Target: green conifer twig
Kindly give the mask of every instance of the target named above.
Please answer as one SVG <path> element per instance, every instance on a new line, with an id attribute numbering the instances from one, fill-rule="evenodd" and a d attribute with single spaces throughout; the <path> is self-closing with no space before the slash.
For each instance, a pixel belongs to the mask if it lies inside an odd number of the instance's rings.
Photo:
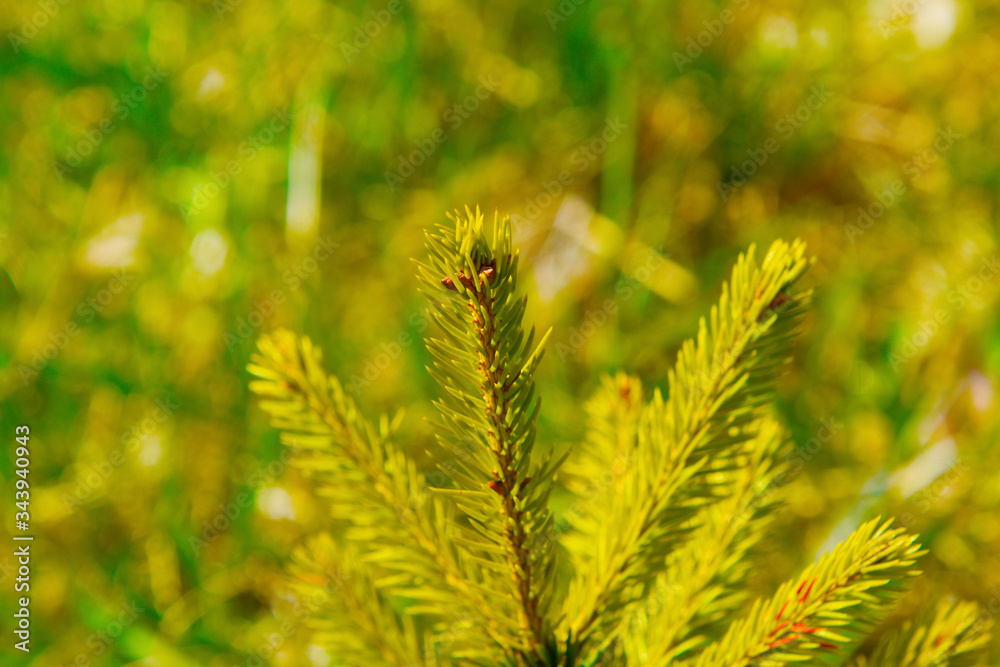
<path id="1" fill-rule="evenodd" d="M 858 655 L 850 662 L 851 667 L 972 667 L 979 664 L 989 640 L 989 632 L 993 624 L 992 616 L 973 603 L 964 603 L 953 600 L 943 600 L 933 610 L 933 615 L 918 622 L 909 621 L 896 631 L 884 635 L 870 656 Z"/>
<path id="2" fill-rule="evenodd" d="M 796 581 L 786 583 L 766 602 L 758 601 L 746 617 L 733 625 L 723 638 L 710 646 L 688 665 L 692 667 L 744 667 L 750 665 L 778 665 L 792 661 L 820 659 L 821 653 L 835 651 L 856 640 L 860 630 L 886 602 L 897 596 L 899 581 L 916 573 L 910 568 L 921 553 L 914 536 L 906 535 L 901 529 L 890 529 L 890 523 L 875 519 L 859 527 L 853 534 L 801 574 Z M 844 610 L 858 606 L 861 613 L 849 614 Z"/>
<path id="3" fill-rule="evenodd" d="M 636 463 L 626 472 L 625 489 L 599 518 L 601 531 L 594 541 L 597 546 L 596 557 L 586 562 L 572 587 L 566 608 L 570 616 L 569 631 L 581 644 L 590 643 L 596 652 L 615 640 L 626 608 L 640 601 L 685 533 L 681 528 L 712 495 L 711 484 L 707 484 L 711 471 L 729 466 L 740 445 L 754 434 L 744 428 L 755 420 L 758 408 L 771 393 L 775 376 L 787 359 L 783 358 L 795 324 L 809 297 L 809 292 L 791 293 L 790 288 L 808 266 L 802 243 L 787 244 L 776 241 L 758 266 L 753 247 L 739 259 L 717 307 L 713 307 L 709 325 L 702 319 L 696 343 L 688 340 L 682 347 L 676 367 L 669 375 L 670 396 L 665 401 L 657 389 L 641 418 Z"/>
<path id="4" fill-rule="evenodd" d="M 429 497 L 423 478 L 412 462 L 392 444 L 391 435 L 397 424 L 384 419 L 380 432 L 364 418 L 336 378 L 328 376 L 322 368 L 322 354 L 307 337 L 300 339 L 289 331 L 280 330 L 259 340 L 259 351 L 248 370 L 261 379 L 250 383 L 251 390 L 263 397 L 261 408 L 271 415 L 273 425 L 283 430 L 282 443 L 303 453 L 292 461 L 321 480 L 320 491 L 345 508 L 340 516 L 353 522 L 351 533 L 356 540 L 370 544 L 365 557 L 404 575 L 395 581 L 394 592 L 422 597 L 425 587 L 406 584 L 416 575 L 437 583 L 434 597 L 426 602 L 424 610 L 442 616 L 465 612 L 484 621 L 479 628 L 501 642 L 503 624 L 487 612 L 486 598 L 468 567 L 463 565 L 446 535 L 454 518 L 434 496 L 416 512 L 412 501 Z"/>
<path id="5" fill-rule="evenodd" d="M 893 597 L 919 554 L 914 538 L 873 520 L 767 600 L 755 603 L 741 621 L 731 622 L 745 599 L 746 556 L 765 534 L 774 501 L 767 488 L 784 467 L 776 463 L 784 438 L 765 407 L 808 293 L 792 289 L 808 264 L 801 243 L 775 242 L 759 264 L 753 248 L 739 259 L 717 305 L 701 324 L 695 341 L 686 341 L 668 378 L 668 399 L 655 389 L 646 401 L 640 380 L 623 374 L 607 379 L 587 407 L 589 428 L 578 458 L 567 470 L 567 487 L 579 497 L 563 517 L 573 530 L 561 540 L 548 503 L 564 456 L 534 452 L 539 403 L 533 379 L 543 348 L 522 325 L 526 301 L 517 292 L 517 257 L 508 220 L 495 219 L 490 233 L 480 213 L 468 211 L 427 236 L 429 259 L 418 270 L 442 337 L 426 340 L 434 362 L 428 370 L 442 387 L 435 435 L 456 457 L 442 466 L 452 484 L 429 489 L 414 463 L 392 442 L 399 419 L 369 423 L 337 381 L 322 369 L 319 349 L 284 330 L 262 338 L 249 370 L 260 379 L 250 384 L 287 445 L 303 453 L 293 461 L 320 481 L 320 492 L 332 499 L 337 517 L 349 520 L 344 549 L 327 536 L 308 541 L 295 558 L 300 593 L 328 593 L 324 573 L 338 567 L 352 575 L 337 599 L 324 598 L 315 622 L 321 638 L 351 664 L 436 665 L 438 648 L 465 664 L 552 667 L 641 664 L 688 667 L 776 666 L 794 662 L 837 665 Z M 870 657 L 858 655 L 856 667 L 906 660 L 905 667 L 972 666 L 988 630 L 970 605 L 945 606 L 932 621 L 887 637 Z M 556 579 L 556 555 L 568 547 L 576 572 L 567 594 Z"/>
<path id="6" fill-rule="evenodd" d="M 494 220 L 491 242 L 481 213 L 467 210 L 464 218 L 456 212 L 454 229 L 441 227 L 436 234 L 427 234 L 430 263 L 419 265 L 425 293 L 431 301 L 435 318 L 447 340 L 429 339 L 428 346 L 437 361 L 431 371 L 446 392 L 438 404 L 442 420 L 439 435 L 444 445 L 457 450 L 471 437 L 480 448 L 456 480 L 464 492 L 456 497 L 461 508 L 472 516 L 475 533 L 462 536 L 477 552 L 481 562 L 495 564 L 497 553 L 491 545 L 501 545 L 517 606 L 524 644 L 514 651 L 540 660 L 549 641 L 545 607 L 553 568 L 551 555 L 537 543 L 551 519 L 547 503 L 558 462 L 531 457 L 540 402 L 535 395 L 533 377 L 547 335 L 532 349 L 533 331 L 525 336 L 521 325 L 526 301 L 516 292 L 517 254 L 513 247 L 509 220 Z M 486 512 L 468 501 L 493 496 L 489 505 L 498 506 L 499 513 Z"/>
<path id="7" fill-rule="evenodd" d="M 293 590 L 301 597 L 306 622 L 316 631 L 316 640 L 323 644 L 337 647 L 339 659 L 358 665 L 384 665 L 396 667 L 410 667 L 423 663 L 424 651 L 421 640 L 410 617 L 401 617 L 395 613 L 371 578 L 365 567 L 351 551 L 338 548 L 329 534 L 321 534 L 311 538 L 293 553 L 293 563 L 290 571 L 294 578 Z"/>

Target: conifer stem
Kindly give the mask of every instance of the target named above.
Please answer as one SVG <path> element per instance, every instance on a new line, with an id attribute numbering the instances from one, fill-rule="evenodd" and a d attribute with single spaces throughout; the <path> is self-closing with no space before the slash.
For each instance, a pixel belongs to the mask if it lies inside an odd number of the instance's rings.
<path id="1" fill-rule="evenodd" d="M 469 304 L 476 333 L 480 346 L 478 370 L 485 381 L 481 388 L 486 407 L 486 415 L 490 428 L 488 435 L 491 449 L 498 463 L 499 492 L 503 499 L 503 510 L 508 519 L 505 531 L 508 547 L 507 558 L 520 600 L 520 622 L 522 629 L 529 637 L 531 652 L 537 654 L 543 643 L 543 620 L 539 612 L 539 600 L 532 590 L 532 567 L 523 518 L 523 510 L 518 509 L 515 496 L 518 482 L 514 458 L 510 445 L 510 428 L 507 424 L 508 402 L 502 389 L 508 381 L 503 364 L 497 364 L 498 351 L 492 342 L 496 327 L 496 317 L 493 310 L 493 301 L 481 273 L 480 281 L 469 288 L 479 307 Z"/>

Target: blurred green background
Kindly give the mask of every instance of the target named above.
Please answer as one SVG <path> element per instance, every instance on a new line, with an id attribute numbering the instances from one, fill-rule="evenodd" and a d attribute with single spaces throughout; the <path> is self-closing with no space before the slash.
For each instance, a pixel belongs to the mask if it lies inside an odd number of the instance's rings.
<path id="1" fill-rule="evenodd" d="M 797 442 L 794 479 L 780 490 L 788 505 L 754 572 L 753 587 L 765 593 L 868 516 L 890 513 L 923 536 L 925 573 L 893 617 L 905 617 L 928 600 L 952 595 L 1000 610 L 1000 424 L 995 393 L 1000 354 L 997 205 L 1000 167 L 1000 4 L 989 0 L 646 2 L 476 3 L 412 0 L 336 3 L 259 0 L 5 0 L 0 12 L 0 372 L 3 545 L 14 544 L 14 425 L 31 427 L 32 652 L 13 651 L 13 547 L 0 546 L 0 661 L 5 665 L 337 665 L 294 620 L 282 568 L 302 536 L 331 522 L 304 478 L 281 460 L 277 437 L 248 396 L 245 367 L 258 334 L 282 325 L 311 336 L 372 416 L 406 406 L 405 439 L 417 457 L 433 445 L 425 419 L 435 392 L 420 335 L 429 328 L 410 258 L 422 256 L 423 231 L 465 204 L 513 216 L 532 321 L 555 330 L 540 373 L 542 443 L 562 445 L 580 438 L 582 406 L 603 372 L 627 369 L 662 387 L 680 341 L 694 333 L 739 251 L 781 237 L 802 237 L 818 260 L 807 280 L 818 292 L 775 406 Z M 999 638 L 989 663 L 1000 664 Z"/>

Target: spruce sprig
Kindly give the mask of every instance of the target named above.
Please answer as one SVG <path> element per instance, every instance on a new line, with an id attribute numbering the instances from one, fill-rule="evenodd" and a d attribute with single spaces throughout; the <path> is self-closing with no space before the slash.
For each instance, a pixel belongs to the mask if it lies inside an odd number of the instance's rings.
<path id="1" fill-rule="evenodd" d="M 865 523 L 843 542 L 808 568 L 794 581 L 783 584 L 775 595 L 766 601 L 757 601 L 747 616 L 733 625 L 723 638 L 710 646 L 696 658 L 683 664 L 692 667 L 742 667 L 750 665 L 778 665 L 799 661 L 821 663 L 828 654 L 856 641 L 873 620 L 871 613 L 856 613 L 855 607 L 874 609 L 883 607 L 898 594 L 900 581 L 918 573 L 911 569 L 921 551 L 914 538 L 878 518 Z"/>
<path id="2" fill-rule="evenodd" d="M 326 532 L 312 537 L 294 552 L 290 572 L 294 578 L 293 589 L 301 597 L 299 615 L 308 618 L 316 632 L 315 639 L 320 643 L 337 646 L 340 659 L 351 664 L 388 664 L 397 667 L 409 667 L 423 662 L 422 644 L 411 615 L 401 617 L 394 613 L 390 603 L 350 548 L 340 548 Z"/>
<path id="3" fill-rule="evenodd" d="M 746 445 L 737 469 L 728 475 L 733 480 L 722 489 L 722 500 L 711 505 L 702 512 L 688 542 L 671 554 L 647 601 L 630 621 L 624 634 L 626 653 L 634 663 L 655 666 L 672 664 L 673 660 L 705 645 L 714 629 L 739 610 L 747 598 L 746 585 L 751 550 L 764 538 L 773 519 L 773 496 L 766 495 L 775 478 L 786 469 L 776 461 L 787 445 L 780 425 L 770 419 L 765 419 L 753 428 L 754 436 Z M 771 500 L 760 502 L 762 496 Z"/>
<path id="4" fill-rule="evenodd" d="M 605 379 L 586 407 L 588 432 L 572 460 L 535 443 L 539 404 L 534 377 L 546 340 L 524 326 L 525 298 L 517 292 L 518 257 L 509 220 L 495 217 L 491 226 L 469 209 L 427 235 L 428 260 L 419 264 L 420 281 L 440 333 L 425 342 L 434 360 L 428 370 L 441 386 L 435 434 L 451 458 L 439 461 L 450 482 L 432 487 L 395 440 L 401 417 L 370 422 L 338 381 L 323 370 L 321 352 L 307 339 L 282 330 L 262 338 L 249 369 L 258 379 L 250 383 L 298 465 L 312 475 L 345 532 L 308 539 L 294 557 L 295 595 L 314 602 L 310 622 L 341 664 L 562 666 L 675 665 L 694 667 L 845 663 L 895 598 L 921 552 L 913 537 L 878 520 L 867 523 L 769 599 L 747 605 L 748 557 L 772 529 L 786 435 L 767 408 L 775 380 L 787 363 L 789 342 L 811 295 L 795 286 L 809 265 L 802 243 L 775 242 L 759 261 L 753 248 L 740 256 L 717 306 L 679 353 L 665 396 L 656 388 L 648 398 L 639 379 L 622 373 Z M 924 623 L 887 635 L 870 655 L 858 653 L 856 666 L 972 665 L 981 654 L 989 624 L 974 621 L 975 606 L 952 605 Z M 556 521 L 549 500 L 558 482 L 577 497 Z M 570 571 L 568 591 L 556 569 Z"/>
<path id="5" fill-rule="evenodd" d="M 942 601 L 919 621 L 908 621 L 899 629 L 884 635 L 871 655 L 859 655 L 850 663 L 850 667 L 971 667 L 977 665 L 988 642 L 993 624 L 993 614 L 981 609 L 975 604 L 950 599 Z"/>
<path id="6" fill-rule="evenodd" d="M 534 346 L 534 328 L 525 334 L 522 322 L 527 299 L 517 293 L 518 252 L 513 248 L 511 226 L 495 219 L 490 243 L 481 213 L 468 211 L 465 219 L 456 213 L 453 224 L 426 235 L 430 264 L 418 264 L 425 294 L 431 301 L 433 315 L 445 338 L 430 338 L 426 343 L 436 362 L 429 370 L 445 392 L 436 404 L 441 415 L 436 430 L 441 443 L 460 458 L 454 478 L 457 489 L 448 494 L 470 519 L 471 528 L 457 527 L 458 536 L 503 596 L 517 601 L 512 615 L 520 620 L 521 637 L 512 654 L 541 662 L 552 650 L 549 604 L 552 596 L 555 560 L 543 540 L 553 521 L 548 504 L 559 460 L 533 454 L 539 401 L 535 391 L 534 376 L 548 333 Z"/>
<path id="7" fill-rule="evenodd" d="M 600 531 L 594 536 L 595 553 L 581 568 L 566 603 L 570 631 L 578 642 L 596 644 L 598 651 L 617 638 L 625 608 L 642 600 L 669 557 L 686 535 L 685 526 L 700 508 L 713 499 L 712 473 L 730 467 L 741 446 L 755 435 L 751 427 L 773 388 L 775 376 L 787 361 L 787 346 L 798 319 L 810 296 L 808 292 L 792 292 L 792 287 L 808 266 L 802 243 L 787 244 L 776 241 L 761 264 L 756 264 L 754 247 L 738 260 L 729 283 L 724 286 L 719 305 L 713 308 L 708 322 L 701 320 L 697 340 L 684 343 L 675 368 L 668 374 L 669 398 L 665 400 L 657 389 L 640 419 L 634 464 L 626 472 L 623 492 L 616 495 L 597 522 Z"/>
<path id="8" fill-rule="evenodd" d="M 451 507 L 431 494 L 415 464 L 393 444 L 393 435 L 403 414 L 391 420 L 384 416 L 377 428 L 363 416 L 337 378 L 328 376 L 322 367 L 322 352 L 306 337 L 299 338 L 285 329 L 260 339 L 259 351 L 248 368 L 259 380 L 250 383 L 250 388 L 262 398 L 260 404 L 275 427 L 282 430 L 281 441 L 298 454 L 291 461 L 317 479 L 319 493 L 331 500 L 337 517 L 351 522 L 346 535 L 351 543 L 365 546 L 363 560 L 378 566 L 385 577 L 382 582 L 387 592 L 415 598 L 419 603 L 411 612 L 422 612 L 441 619 L 465 616 L 479 621 L 469 629 L 471 646 L 478 647 L 489 641 L 504 642 L 511 630 L 505 617 L 492 613 L 476 567 L 466 561 L 450 537 L 455 518 Z"/>

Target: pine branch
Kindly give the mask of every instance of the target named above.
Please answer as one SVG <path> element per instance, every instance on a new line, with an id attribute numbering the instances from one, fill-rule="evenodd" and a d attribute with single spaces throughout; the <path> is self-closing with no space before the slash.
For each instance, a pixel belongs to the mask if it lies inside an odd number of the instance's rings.
<path id="1" fill-rule="evenodd" d="M 624 610 L 641 599 L 665 565 L 666 558 L 686 535 L 682 528 L 713 495 L 711 473 L 731 468 L 741 446 L 755 434 L 747 427 L 757 419 L 760 406 L 768 399 L 777 375 L 787 361 L 785 354 L 799 315 L 808 301 L 809 293 L 791 293 L 790 288 L 808 266 L 802 243 L 775 242 L 760 266 L 754 261 L 754 248 L 739 258 L 730 282 L 724 286 L 718 307 L 713 307 L 708 325 L 703 318 L 696 341 L 683 344 L 675 369 L 669 374 L 669 400 L 665 401 L 657 390 L 640 418 L 634 465 L 627 470 L 620 493 L 609 503 L 596 544 L 596 552 L 574 581 L 565 608 L 572 616 L 567 628 L 580 644 L 591 643 L 592 649 L 606 645 L 619 634 Z"/>
<path id="2" fill-rule="evenodd" d="M 921 623 L 908 622 L 900 629 L 883 637 L 870 657 L 858 656 L 851 662 L 851 667 L 973 667 L 982 658 L 989 640 L 992 618 L 980 620 L 980 608 L 974 603 L 965 603 L 952 600 L 942 602 L 937 605 L 933 616 Z"/>
<path id="3" fill-rule="evenodd" d="M 397 425 L 384 418 L 379 431 L 362 416 L 337 379 L 323 371 L 321 350 L 283 329 L 259 340 L 260 354 L 254 355 L 249 371 L 261 379 L 250 383 L 250 388 L 262 398 L 261 407 L 282 432 L 281 441 L 301 454 L 291 460 L 318 479 L 320 493 L 331 498 L 340 518 L 351 521 L 348 538 L 368 547 L 363 557 L 399 575 L 386 581 L 387 591 L 419 600 L 410 613 L 429 613 L 445 619 L 458 615 L 479 620 L 468 641 L 474 646 L 503 641 L 515 629 L 504 616 L 494 613 L 472 566 L 461 559 L 451 540 L 452 513 L 439 499 L 430 494 L 414 463 L 393 445 L 391 435 Z"/>
<path id="4" fill-rule="evenodd" d="M 261 379 L 250 384 L 287 445 L 301 454 L 292 461 L 319 481 L 320 492 L 333 500 L 335 515 L 349 521 L 345 540 L 364 547 L 357 553 L 338 550 L 329 536 L 314 539 L 295 555 L 300 594 L 314 594 L 313 622 L 323 640 L 350 664 L 415 665 L 433 662 L 439 651 L 466 664 L 517 667 L 608 667 L 629 664 L 693 667 L 765 667 L 795 662 L 840 665 L 844 644 L 855 644 L 920 554 L 911 537 L 876 521 L 867 524 L 768 600 L 757 601 L 743 620 L 728 623 L 745 599 L 746 554 L 760 541 L 772 517 L 769 484 L 784 468 L 774 462 L 783 437 L 764 409 L 775 379 L 785 364 L 788 343 L 810 295 L 791 288 L 807 267 L 802 244 L 776 242 L 758 264 L 752 248 L 740 258 L 708 320 L 701 320 L 697 340 L 685 342 L 668 379 L 669 399 L 656 390 L 646 401 L 640 380 L 622 374 L 606 379 L 587 407 L 589 431 L 567 476 L 577 500 L 564 515 L 575 530 L 565 541 L 578 548 L 575 578 L 557 614 L 552 599 L 563 591 L 555 577 L 555 524 L 548 504 L 563 458 L 533 452 L 539 403 L 533 378 L 543 349 L 522 326 L 526 300 L 517 294 L 517 263 L 509 220 L 496 221 L 488 234 L 481 214 L 468 212 L 428 237 L 429 261 L 418 269 L 442 338 L 426 341 L 435 362 L 429 370 L 442 387 L 436 436 L 454 457 L 441 465 L 454 487 L 429 489 L 414 464 L 392 442 L 398 419 L 383 418 L 378 428 L 364 418 L 338 381 L 324 373 L 320 351 L 284 330 L 263 338 L 249 370 Z M 870 659 L 859 655 L 855 665 L 971 665 L 985 643 L 986 627 L 967 606 L 945 606 L 932 621 L 885 639 Z M 331 572 L 339 588 L 331 595 Z"/>
<path id="5" fill-rule="evenodd" d="M 375 585 L 366 567 L 349 551 L 338 549 L 330 536 L 324 533 L 311 538 L 293 552 L 293 562 L 290 571 L 294 578 L 293 588 L 303 608 L 300 612 L 314 631 L 317 644 L 332 650 L 339 660 L 351 665 L 382 665 L 400 667 L 412 667 L 425 664 L 422 642 L 410 617 L 401 617 L 396 614 Z"/>
<path id="6" fill-rule="evenodd" d="M 645 405 L 642 382 L 639 378 L 620 372 L 613 377 L 604 376 L 598 389 L 584 407 L 587 415 L 585 437 L 563 467 L 560 481 L 577 499 L 562 515 L 562 522 L 574 529 L 564 537 L 564 543 L 574 552 L 585 558 L 589 555 L 590 546 L 599 534 L 611 499 L 621 491 L 624 474 L 634 463 L 635 451 L 640 419 Z"/>
<path id="7" fill-rule="evenodd" d="M 543 341 L 533 348 L 534 330 L 525 336 L 522 323 L 526 300 L 517 294 L 517 254 L 513 247 L 509 220 L 494 220 L 492 237 L 488 237 L 481 213 L 468 211 L 466 217 L 454 216 L 454 227 L 439 227 L 437 234 L 427 234 L 429 264 L 419 265 L 425 294 L 431 301 L 433 314 L 445 337 L 426 341 L 436 361 L 430 371 L 444 389 L 443 397 L 436 404 L 440 411 L 439 440 L 460 457 L 455 481 L 459 490 L 449 495 L 470 518 L 473 528 L 464 531 L 461 542 L 484 568 L 502 599 L 509 594 L 518 602 L 515 614 L 523 634 L 512 652 L 538 660 L 550 649 L 547 609 L 552 590 L 554 560 L 543 539 L 551 522 L 548 501 L 558 462 L 532 455 L 539 402 L 535 394 L 533 374 L 541 358 Z"/>
<path id="8" fill-rule="evenodd" d="M 693 667 L 741 667 L 749 665 L 775 665 L 808 660 L 815 664 L 826 659 L 824 655 L 854 641 L 887 602 L 897 596 L 900 580 L 917 573 L 911 567 L 921 553 L 914 543 L 915 538 L 876 519 L 861 526 L 849 538 L 804 571 L 796 581 L 785 583 L 769 601 L 757 601 L 746 618 L 732 625 L 722 639 L 708 647 L 700 656 L 684 664 Z"/>
<path id="9" fill-rule="evenodd" d="M 785 468 L 773 462 L 784 442 L 779 424 L 769 419 L 754 428 L 755 436 L 746 446 L 738 469 L 728 475 L 734 480 L 723 488 L 724 499 L 703 510 L 690 540 L 681 548 L 670 555 L 665 572 L 630 623 L 626 643 L 633 660 L 652 667 L 671 664 L 674 659 L 703 645 L 707 634 L 718 630 L 746 599 L 745 578 L 749 569 L 748 552 L 765 536 L 768 525 L 773 521 L 772 503 L 760 503 L 759 498 L 766 493 L 772 481 Z"/>

